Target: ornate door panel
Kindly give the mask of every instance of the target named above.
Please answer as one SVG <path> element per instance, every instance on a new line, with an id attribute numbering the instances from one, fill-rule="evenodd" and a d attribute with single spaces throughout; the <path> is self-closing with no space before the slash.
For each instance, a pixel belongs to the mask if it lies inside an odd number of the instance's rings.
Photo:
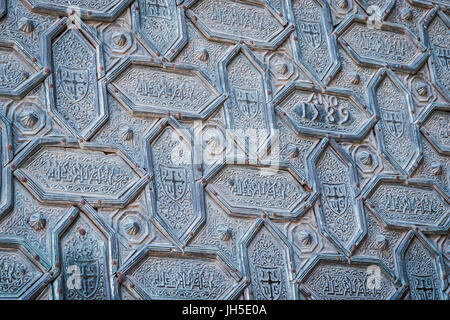
<path id="1" fill-rule="evenodd" d="M 273 300 L 448 299 L 450 259 L 450 4 L 441 0 L 0 0 L 0 299 L 75 300 L 220 299 Z"/>

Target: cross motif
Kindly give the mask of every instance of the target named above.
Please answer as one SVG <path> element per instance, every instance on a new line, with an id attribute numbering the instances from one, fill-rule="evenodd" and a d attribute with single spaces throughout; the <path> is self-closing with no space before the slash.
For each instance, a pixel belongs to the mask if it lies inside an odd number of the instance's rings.
<path id="1" fill-rule="evenodd" d="M 402 132 L 400 129 L 399 131 L 397 125 L 401 125 L 402 123 L 402 121 L 396 119 L 394 114 L 390 113 L 390 117 L 389 119 L 387 114 L 385 117 L 384 116 L 385 120 L 389 125 L 390 122 L 393 126 L 394 135 L 398 137 L 401 136 Z"/>
<path id="2" fill-rule="evenodd" d="M 301 26 L 301 31 L 305 36 L 307 40 L 311 41 L 311 45 L 314 49 L 315 48 L 320 45 L 321 38 L 320 35 L 320 28 L 318 25 L 309 23 L 302 23 Z"/>
<path id="3" fill-rule="evenodd" d="M 275 284 L 279 285 L 280 283 L 280 281 L 278 280 L 272 280 L 271 273 L 271 271 L 268 271 L 268 278 L 266 279 L 261 279 L 261 283 L 263 284 L 267 284 L 269 285 L 270 293 L 270 297 L 273 301 L 274 298 L 273 291 L 273 285 Z"/>
<path id="4" fill-rule="evenodd" d="M 146 15 L 150 16 L 163 17 L 167 17 L 168 15 L 168 5 L 166 1 L 167 0 L 149 0 L 146 4 Z"/>
<path id="5" fill-rule="evenodd" d="M 334 186 L 330 189 L 334 192 L 333 193 L 328 195 L 328 197 L 334 200 L 336 200 L 335 202 L 337 206 L 337 211 L 340 212 L 341 212 L 342 207 L 341 209 L 339 205 L 339 201 L 340 199 L 344 199 L 346 198 L 345 195 L 341 195 L 337 192 L 337 188 L 338 187 Z"/>
<path id="6" fill-rule="evenodd" d="M 450 51 L 449 49 L 438 47 L 436 47 L 436 55 L 438 59 L 438 60 L 443 67 L 448 70 L 449 69 Z"/>
<path id="7" fill-rule="evenodd" d="M 447 119 L 445 119 L 442 117 L 440 117 L 439 120 L 439 133 L 442 138 L 449 138 L 450 134 L 450 124 Z"/>
<path id="8" fill-rule="evenodd" d="M 255 110 L 257 107 L 258 102 L 258 98 L 253 98 L 252 92 L 250 92 L 243 90 L 239 90 L 238 93 L 238 101 L 241 102 L 242 107 L 241 110 L 248 118 L 250 118 L 254 116 L 253 110 L 251 110 L 251 106 L 254 105 Z"/>
<path id="9" fill-rule="evenodd" d="M 68 79 L 66 78 L 63 80 L 66 85 L 69 85 L 66 87 L 72 87 L 73 92 L 72 92 L 74 99 L 74 100 L 78 100 L 79 98 L 77 94 L 78 92 L 79 85 L 81 85 L 86 86 L 87 84 L 86 80 L 83 79 L 80 81 L 77 80 L 77 73 L 71 73 L 71 79 Z"/>
<path id="10" fill-rule="evenodd" d="M 180 184 L 184 183 L 184 181 L 182 180 L 177 180 L 175 177 L 175 170 L 172 170 L 171 173 L 171 177 L 169 178 L 168 179 L 167 174 L 164 179 L 164 182 L 168 182 L 172 184 L 173 192 L 173 194 L 174 198 L 177 198 L 177 185 Z M 178 176 L 180 176 L 179 173 Z"/>
<path id="11" fill-rule="evenodd" d="M 429 298 L 428 297 L 428 292 L 432 292 L 430 293 L 433 294 L 434 288 L 429 286 L 427 286 L 427 282 L 426 279 L 417 279 L 416 281 L 418 282 L 416 288 L 416 290 L 421 292 L 421 296 L 422 294 L 425 299 Z M 419 282 L 422 285 L 420 286 L 419 287 Z"/>

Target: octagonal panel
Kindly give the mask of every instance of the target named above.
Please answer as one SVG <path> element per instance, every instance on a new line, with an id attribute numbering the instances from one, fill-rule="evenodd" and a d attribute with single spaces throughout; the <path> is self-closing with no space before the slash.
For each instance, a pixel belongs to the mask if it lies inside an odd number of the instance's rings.
<path id="1" fill-rule="evenodd" d="M 380 69 L 378 73 L 374 76 L 369 85 L 369 99 L 370 103 L 380 120 L 376 125 L 375 129 L 380 150 L 397 170 L 406 175 L 412 174 L 417 167 L 422 157 L 422 147 L 417 126 L 414 122 L 414 105 L 412 99 L 411 94 L 398 77 L 393 72 L 388 69 Z"/>
<path id="2" fill-rule="evenodd" d="M 343 49 L 353 57 L 359 64 L 369 66 L 388 66 L 394 69 L 412 73 L 417 71 L 425 61 L 429 54 L 425 52 L 426 47 L 414 37 L 410 31 L 401 25 L 387 22 L 383 22 L 376 26 L 371 26 L 366 20 L 367 17 L 360 15 L 351 15 L 337 27 L 334 33 Z"/>
<path id="3" fill-rule="evenodd" d="M 108 89 L 112 95 L 134 114 L 143 115 L 165 116 L 169 113 L 192 119 L 198 118 L 203 119 L 212 113 L 225 99 L 211 84 L 206 76 L 200 71 L 194 67 L 183 65 L 167 64 L 163 65 L 155 62 L 149 62 L 147 58 L 134 58 L 126 60 L 111 71 L 108 77 Z"/>
<path id="4" fill-rule="evenodd" d="M 34 11 L 42 13 L 47 13 L 60 16 L 63 15 L 76 14 L 86 20 L 114 21 L 117 17 L 133 0 L 25 0 L 28 6 Z"/>
<path id="5" fill-rule="evenodd" d="M 402 291 L 394 282 L 393 278 L 379 260 L 367 258 L 352 258 L 351 264 L 347 262 L 343 256 L 319 254 L 313 258 L 303 270 L 298 279 L 300 283 L 300 291 L 306 296 L 318 300 L 378 300 L 395 299 L 399 297 Z"/>
<path id="6" fill-rule="evenodd" d="M 197 27 L 200 30 L 210 39 L 218 41 L 223 41 L 235 43 L 243 41 L 249 46 L 267 49 L 276 49 L 286 38 L 293 29 L 290 24 L 286 26 L 285 19 L 274 13 L 267 4 L 253 1 L 213 0 L 187 0 L 184 4 L 188 9 L 185 13 Z"/>
<path id="7" fill-rule="evenodd" d="M 83 139 L 90 139 L 108 118 L 105 82 L 99 80 L 104 74 L 103 54 L 102 45 L 91 31 L 89 27 L 79 20 L 70 20 L 64 18 L 47 30 L 45 34 L 44 49 L 46 53 L 45 60 L 46 65 L 51 67 L 51 75 L 47 80 L 47 98 L 49 102 L 49 111 L 60 125 L 65 127 L 74 135 Z"/>
<path id="8" fill-rule="evenodd" d="M 308 164 L 314 189 L 320 194 L 320 200 L 316 202 L 315 209 L 319 216 L 319 224 L 322 234 L 329 238 L 331 242 L 345 254 L 350 255 L 365 234 L 366 229 L 361 200 L 357 196 L 359 192 L 358 186 L 359 184 L 356 167 L 348 154 L 338 146 L 335 141 L 324 138 L 315 150 L 308 158 Z"/>
<path id="9" fill-rule="evenodd" d="M 404 227 L 409 227 L 416 226 L 421 229 L 428 231 L 446 231 L 450 224 L 449 212 L 450 214 L 449 200 L 442 190 L 429 181 L 417 179 L 399 179 L 392 176 L 380 175 L 375 178 L 366 186 L 362 195 L 365 199 L 365 203 L 367 207 L 389 226 Z"/>
<path id="10" fill-rule="evenodd" d="M 276 112 L 281 116 L 286 117 L 294 129 L 299 133 L 316 136 L 329 136 L 337 139 L 356 140 L 362 139 L 376 122 L 374 116 L 354 98 L 349 90 L 343 89 L 334 90 L 330 89 L 322 91 L 312 85 L 298 82 L 293 83 L 288 86 L 274 98 L 273 102 Z"/>
<path id="11" fill-rule="evenodd" d="M 147 299 L 176 299 L 180 300 L 187 299 L 196 300 L 215 299 L 235 299 L 244 286 L 241 275 L 234 268 L 222 255 L 211 250 L 188 248 L 182 252 L 174 247 L 147 245 L 129 260 L 119 271 L 127 277 L 127 287 L 132 283 L 132 291 Z"/>
<path id="12" fill-rule="evenodd" d="M 239 215 L 255 215 L 259 216 L 262 211 L 274 218 L 292 218 L 300 216 L 310 208 L 315 198 L 315 194 L 311 194 L 304 189 L 298 176 L 286 167 L 279 167 L 267 165 L 258 166 L 254 165 L 230 164 L 220 164 L 211 169 L 206 176 L 207 183 L 206 190 L 228 213 Z"/>
<path id="13" fill-rule="evenodd" d="M 177 55 L 187 42 L 187 36 L 184 12 L 181 7 L 177 7 L 176 1 L 170 0 L 139 0 L 134 3 L 132 7 L 133 27 L 136 35 L 143 45 L 158 56 L 161 56 L 170 61 Z"/>
<path id="14" fill-rule="evenodd" d="M 15 159 L 13 165 L 15 169 L 14 174 L 32 194 L 42 201 L 60 203 L 77 203 L 83 197 L 95 206 L 121 206 L 125 204 L 141 190 L 148 181 L 143 171 L 135 166 L 120 152 L 112 148 L 103 148 L 87 143 L 81 147 L 77 142 L 68 138 L 39 138 L 34 141 Z"/>
<path id="15" fill-rule="evenodd" d="M 293 0 L 291 1 L 286 1 L 289 9 L 289 17 L 296 27 L 296 37 L 294 37 L 292 42 L 294 51 L 294 56 L 297 62 L 305 67 L 310 73 L 319 83 L 328 84 L 340 68 L 340 60 L 336 51 L 336 39 L 331 37 L 332 25 L 332 19 L 329 5 L 327 1 L 319 0 Z"/>

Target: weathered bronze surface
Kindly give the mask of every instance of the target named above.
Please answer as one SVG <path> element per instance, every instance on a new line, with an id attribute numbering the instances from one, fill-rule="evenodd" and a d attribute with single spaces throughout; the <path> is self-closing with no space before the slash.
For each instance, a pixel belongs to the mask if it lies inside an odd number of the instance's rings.
<path id="1" fill-rule="evenodd" d="M 450 0 L 25 0 L 0 0 L 0 299 L 352 299 L 448 299 L 450 255 Z"/>

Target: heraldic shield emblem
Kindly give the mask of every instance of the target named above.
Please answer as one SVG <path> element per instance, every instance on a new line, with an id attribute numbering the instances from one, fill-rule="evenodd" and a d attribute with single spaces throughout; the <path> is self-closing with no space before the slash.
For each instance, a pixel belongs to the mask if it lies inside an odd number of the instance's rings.
<path id="1" fill-rule="evenodd" d="M 276 300 L 280 297 L 282 289 L 281 281 L 282 275 L 282 271 L 281 267 L 269 267 L 255 266 L 257 274 L 257 282 L 261 292 L 267 300 Z"/>
<path id="2" fill-rule="evenodd" d="M 405 121 L 404 116 L 402 111 L 389 111 L 389 110 L 383 112 L 383 119 L 386 125 L 386 127 L 389 133 L 394 136 L 394 137 L 399 138 L 403 135 L 404 129 L 404 125 Z"/>
<path id="3" fill-rule="evenodd" d="M 237 102 L 238 107 L 242 114 L 243 114 L 249 119 L 254 118 L 259 111 L 260 103 L 259 98 L 258 91 L 254 89 L 235 89 L 235 94 Z"/>
<path id="4" fill-rule="evenodd" d="M 433 300 L 434 298 L 434 289 L 435 287 L 433 277 L 432 275 L 415 275 L 411 274 L 411 284 L 413 287 L 416 294 L 416 299 L 423 300 Z"/>
<path id="5" fill-rule="evenodd" d="M 98 259 L 89 259 L 89 257 L 84 257 L 86 258 L 76 260 L 68 259 L 68 265 L 71 266 L 73 265 L 78 266 L 79 270 L 80 282 L 78 288 L 76 285 L 73 289 L 82 297 L 88 299 L 97 292 L 100 276 L 100 268 Z"/>
<path id="6" fill-rule="evenodd" d="M 322 41 L 322 35 L 320 23 L 316 22 L 302 21 L 300 23 L 299 31 L 300 35 L 304 41 L 308 46 L 314 50 L 318 48 L 320 45 Z"/>
<path id="7" fill-rule="evenodd" d="M 341 214 L 345 212 L 347 208 L 348 202 L 348 198 L 346 186 L 344 183 L 340 184 L 331 184 L 323 183 L 323 196 L 325 197 L 327 205 L 331 210 L 337 214 Z"/>
<path id="8" fill-rule="evenodd" d="M 60 75 L 60 79 L 62 87 L 66 96 L 72 100 L 73 102 L 77 102 L 83 99 L 86 95 L 88 91 L 89 85 L 89 73 L 88 69 L 79 69 L 63 67 L 60 67 L 59 71 Z"/>
<path id="9" fill-rule="evenodd" d="M 186 190 L 187 182 L 187 176 L 185 167 L 175 166 L 168 166 L 160 165 L 160 173 L 162 185 L 165 192 L 172 200 L 178 200 L 182 198 Z"/>

